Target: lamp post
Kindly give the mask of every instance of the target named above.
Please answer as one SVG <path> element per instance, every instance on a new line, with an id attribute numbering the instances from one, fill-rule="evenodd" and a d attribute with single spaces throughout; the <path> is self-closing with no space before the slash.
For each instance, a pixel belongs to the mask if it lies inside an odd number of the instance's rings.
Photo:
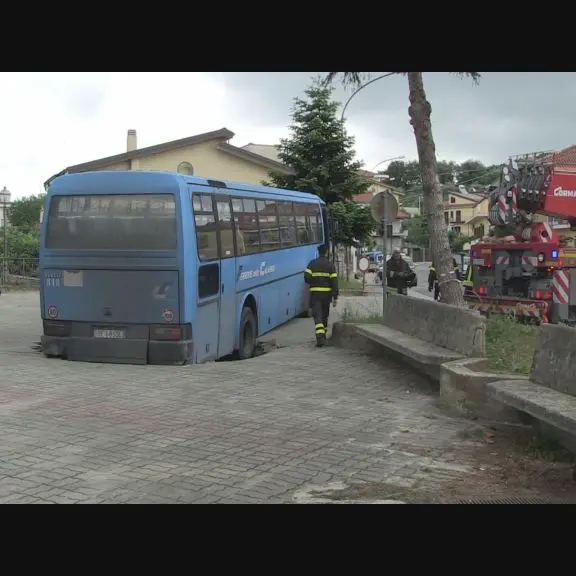
<path id="1" fill-rule="evenodd" d="M 8 225 L 8 207 L 10 203 L 11 194 L 7 189 L 5 185 L 0 192 L 0 201 L 2 204 L 2 215 L 3 237 L 4 248 L 3 253 L 2 281 L 5 286 L 8 280 L 8 235 L 7 231 Z"/>
<path id="2" fill-rule="evenodd" d="M 393 157 L 385 159 L 379 162 L 373 167 L 371 171 L 374 172 L 377 167 L 384 163 L 390 162 L 392 161 L 401 160 L 405 159 L 405 156 L 396 156 L 398 157 Z"/>
<path id="3" fill-rule="evenodd" d="M 341 117 L 341 121 L 344 120 L 345 111 L 353 98 L 362 90 L 368 86 L 381 79 L 397 74 L 397 72 L 388 72 L 370 80 L 365 83 L 361 85 L 353 92 L 345 103 L 342 110 Z"/>

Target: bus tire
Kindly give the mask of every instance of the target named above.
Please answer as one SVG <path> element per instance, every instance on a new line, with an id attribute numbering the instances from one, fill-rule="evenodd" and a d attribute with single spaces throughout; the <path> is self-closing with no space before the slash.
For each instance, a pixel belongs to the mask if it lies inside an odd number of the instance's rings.
<path id="1" fill-rule="evenodd" d="M 255 352 L 257 335 L 257 325 L 254 313 L 250 307 L 245 306 L 242 311 L 240 327 L 239 344 L 237 355 L 240 360 L 248 359 L 253 357 Z"/>

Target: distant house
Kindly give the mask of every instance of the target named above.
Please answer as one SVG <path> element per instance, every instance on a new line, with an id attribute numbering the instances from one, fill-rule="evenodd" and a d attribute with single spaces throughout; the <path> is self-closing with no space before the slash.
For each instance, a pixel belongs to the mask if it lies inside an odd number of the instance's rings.
<path id="1" fill-rule="evenodd" d="M 396 248 L 403 248 L 408 232 L 404 230 L 403 223 L 412 216 L 402 207 L 398 212 L 396 218 L 392 223 L 392 233 L 391 240 L 388 245 L 388 250 Z M 390 192 L 396 199 L 400 207 L 404 193 L 384 183 L 376 181 L 370 188 L 371 191 L 354 196 L 353 201 L 360 204 L 369 205 L 377 193 L 384 191 Z M 376 246 L 383 250 L 382 237 L 376 233 L 372 238 Z M 364 171 L 362 175 L 371 174 Z"/>
<path id="2" fill-rule="evenodd" d="M 488 198 L 483 195 L 457 192 L 450 192 L 444 207 L 444 216 L 445 222 L 449 229 L 459 234 L 475 238 L 481 238 L 488 234 L 490 226 L 488 218 L 488 208 L 489 202 Z"/>

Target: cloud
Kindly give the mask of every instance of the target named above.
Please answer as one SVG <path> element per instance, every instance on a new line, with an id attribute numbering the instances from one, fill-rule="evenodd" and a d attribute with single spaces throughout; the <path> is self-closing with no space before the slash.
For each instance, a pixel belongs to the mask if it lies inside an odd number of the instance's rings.
<path id="1" fill-rule="evenodd" d="M 147 146 L 227 126 L 236 133 L 235 144 L 278 142 L 279 138 L 287 136 L 293 98 L 301 95 L 317 72 L 226 73 L 103 73 L 0 73 L 0 127 L 0 187 L 6 185 L 16 197 L 41 192 L 43 182 L 64 167 L 125 151 L 127 128 L 137 128 L 139 146 Z M 433 130 L 438 154 L 441 159 L 461 160 L 475 158 L 488 163 L 501 163 L 511 154 L 561 148 L 575 143 L 571 123 L 573 102 L 576 96 L 576 73 L 486 73 L 478 86 L 447 73 L 425 73 L 425 84 L 432 107 Z M 370 169 L 384 159 L 397 156 L 417 158 L 414 137 L 408 118 L 408 90 L 406 78 L 394 76 L 374 83 L 358 94 L 351 102 L 346 112 L 347 128 L 355 137 L 358 156 Z M 352 92 L 337 85 L 333 97 L 344 103 Z"/>

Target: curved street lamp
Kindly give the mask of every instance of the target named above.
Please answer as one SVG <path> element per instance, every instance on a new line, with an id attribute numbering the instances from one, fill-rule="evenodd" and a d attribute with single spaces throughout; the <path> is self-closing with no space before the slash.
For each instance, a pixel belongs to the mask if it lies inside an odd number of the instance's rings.
<path id="1" fill-rule="evenodd" d="M 397 74 L 397 72 L 389 72 L 376 77 L 372 79 L 358 87 L 350 96 L 345 103 L 342 110 L 341 117 L 341 121 L 344 120 L 344 115 L 347 108 L 352 99 L 362 90 L 368 86 L 381 79 Z"/>
<path id="2" fill-rule="evenodd" d="M 402 156 L 393 157 L 385 159 L 379 162 L 375 165 L 374 166 L 371 171 L 374 172 L 377 167 L 384 163 L 390 162 L 392 161 L 401 160 L 405 159 L 405 156 L 402 155 Z"/>

